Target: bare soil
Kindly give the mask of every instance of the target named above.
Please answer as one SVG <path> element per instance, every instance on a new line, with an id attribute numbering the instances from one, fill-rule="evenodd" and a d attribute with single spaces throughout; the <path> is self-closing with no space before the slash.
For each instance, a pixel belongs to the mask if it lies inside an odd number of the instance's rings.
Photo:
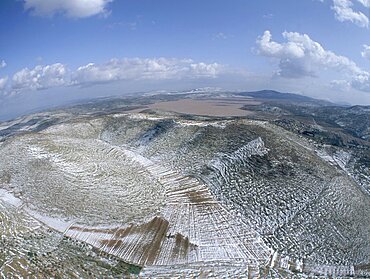
<path id="1" fill-rule="evenodd" d="M 159 110 L 174 112 L 188 114 L 200 115 L 213 116 L 246 116 L 251 114 L 252 112 L 245 110 L 240 109 L 246 104 L 253 105 L 257 104 L 256 101 L 244 99 L 242 100 L 234 101 L 219 99 L 202 100 L 188 99 L 181 99 L 183 100 L 160 102 L 149 105 L 149 108 Z"/>

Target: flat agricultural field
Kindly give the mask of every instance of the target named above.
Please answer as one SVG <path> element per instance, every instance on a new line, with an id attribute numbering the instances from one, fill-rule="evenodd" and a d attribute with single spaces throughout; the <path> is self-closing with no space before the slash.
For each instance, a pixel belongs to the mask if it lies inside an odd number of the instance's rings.
<path id="1" fill-rule="evenodd" d="M 253 100 L 249 100 L 244 98 L 240 100 L 236 100 L 210 99 L 203 99 L 199 100 L 191 99 L 186 99 L 171 101 L 160 102 L 149 105 L 149 108 L 159 110 L 175 112 L 179 113 L 199 115 L 216 116 L 246 116 L 251 114 L 251 112 L 246 110 L 241 110 L 242 106 L 247 104 L 252 105 L 257 105 L 260 103 Z"/>

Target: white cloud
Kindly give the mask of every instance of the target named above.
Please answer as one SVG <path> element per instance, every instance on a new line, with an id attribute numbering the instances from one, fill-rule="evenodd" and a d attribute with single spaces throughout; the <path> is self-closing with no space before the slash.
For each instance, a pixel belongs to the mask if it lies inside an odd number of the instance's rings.
<path id="1" fill-rule="evenodd" d="M 370 60 L 370 45 L 363 45 L 364 49 L 361 53 L 362 57 Z"/>
<path id="2" fill-rule="evenodd" d="M 30 90 L 35 90 L 46 89 L 52 87 L 60 86 L 68 84 L 67 80 L 67 74 L 68 72 L 66 66 L 60 63 L 44 66 L 39 65 L 32 69 L 25 68 L 19 71 L 13 75 L 12 82 L 12 89 L 17 90 L 27 89 Z"/>
<path id="3" fill-rule="evenodd" d="M 195 78 L 214 78 L 222 71 L 223 67 L 216 63 L 211 64 L 199 63 L 195 63 L 189 59 L 176 59 L 160 58 L 156 59 L 128 58 L 123 59 L 113 59 L 104 64 L 98 64 L 90 63 L 84 66 L 79 67 L 72 75 L 72 83 L 75 84 L 101 83 L 120 80 L 161 80 L 172 79 Z"/>
<path id="4" fill-rule="evenodd" d="M 364 7 L 369 8 L 370 8 L 370 0 L 358 0 L 358 2 L 360 2 Z"/>
<path id="5" fill-rule="evenodd" d="M 227 37 L 223 32 L 221 32 L 217 33 L 214 37 L 214 39 L 224 40 L 228 38 Z"/>
<path id="6" fill-rule="evenodd" d="M 78 18 L 82 18 L 96 15 L 98 14 L 107 15 L 110 13 L 106 8 L 107 4 L 114 0 L 24 0 L 24 6 L 26 10 L 31 10 L 34 15 L 43 16 L 52 16 L 57 13 L 62 13 L 69 17 Z"/>
<path id="7" fill-rule="evenodd" d="M 44 66 L 38 65 L 32 69 L 24 68 L 14 74 L 8 84 L 6 92 L 5 92 L 5 86 L 9 78 L 0 79 L 0 90 L 8 95 L 14 95 L 20 92 L 28 91 L 41 90 L 55 87 L 70 86 L 81 86 L 118 81 L 135 81 L 154 80 L 158 81 L 169 80 L 205 80 L 217 78 L 222 74 L 233 74 L 242 75 L 246 73 L 231 69 L 216 63 L 211 63 L 195 62 L 190 59 L 160 58 L 125 58 L 123 59 L 112 59 L 105 63 L 101 64 L 90 63 L 79 67 L 74 71 L 68 70 L 64 64 L 58 63 Z"/>
<path id="8" fill-rule="evenodd" d="M 199 63 L 191 63 L 190 65 L 190 69 L 187 69 L 185 75 L 192 78 L 201 78 L 199 77 L 208 78 L 214 78 L 218 76 L 224 69 L 223 68 L 220 64 L 216 63 L 208 64 L 201 62 Z"/>
<path id="9" fill-rule="evenodd" d="M 8 78 L 7 76 L 3 78 L 0 78 L 0 91 L 4 90 L 7 84 Z"/>
<path id="10" fill-rule="evenodd" d="M 355 63 L 346 57 L 337 55 L 330 51 L 324 49 L 319 43 L 314 41 L 307 35 L 294 32 L 284 32 L 283 37 L 288 41 L 282 44 L 272 41 L 272 37 L 270 31 L 265 31 L 263 35 L 257 39 L 257 44 L 259 48 L 259 53 L 262 55 L 279 59 L 279 70 L 278 75 L 290 78 L 295 78 L 307 76 L 315 76 L 320 69 L 327 68 L 334 69 L 341 72 L 358 73 L 362 72 L 359 67 L 357 67 Z"/>
<path id="11" fill-rule="evenodd" d="M 351 88 L 351 83 L 349 81 L 345 80 L 333 80 L 330 82 L 330 86 L 334 89 L 344 91 L 349 91 Z"/>
<path id="12" fill-rule="evenodd" d="M 366 15 L 361 12 L 357 12 L 352 9 L 353 3 L 349 0 L 333 0 L 333 5 L 332 9 L 334 10 L 336 19 L 342 22 L 346 21 L 350 21 L 361 27 L 368 27 L 369 23 L 369 19 Z M 357 0 L 366 7 L 370 7 L 370 1 L 368 0 Z"/>
<path id="13" fill-rule="evenodd" d="M 299 78 L 309 76 L 316 76 L 323 70 L 331 70 L 343 74 L 348 79 L 353 87 L 359 90 L 370 92 L 370 73 L 359 68 L 355 62 L 344 56 L 338 55 L 331 51 L 324 49 L 319 43 L 314 41 L 307 35 L 294 32 L 284 32 L 283 35 L 287 42 L 283 43 L 273 42 L 270 31 L 265 31 L 263 35 L 257 39 L 258 51 L 260 55 L 275 58 L 279 61 L 279 70 L 276 75 L 288 78 Z"/>
<path id="14" fill-rule="evenodd" d="M 370 92 L 370 73 L 364 71 L 363 73 L 353 77 L 353 79 L 351 82 L 352 87 L 357 89 L 361 91 Z"/>
<path id="15" fill-rule="evenodd" d="M 0 63 L 0 69 L 6 67 L 7 65 L 7 63 L 3 60 L 1 60 Z"/>

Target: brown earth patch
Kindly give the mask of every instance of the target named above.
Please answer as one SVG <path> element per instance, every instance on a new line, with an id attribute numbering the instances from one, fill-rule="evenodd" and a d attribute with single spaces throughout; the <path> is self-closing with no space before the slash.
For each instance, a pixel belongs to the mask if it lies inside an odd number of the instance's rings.
<path id="1" fill-rule="evenodd" d="M 183 100 L 159 102 L 149 105 L 149 108 L 158 110 L 174 112 L 186 114 L 202 115 L 209 116 L 246 116 L 251 114 L 252 112 L 245 110 L 240 109 L 247 104 L 256 104 L 256 101 L 246 100 L 236 100 L 230 101 L 230 99 L 226 100 L 220 99 L 181 99 Z"/>

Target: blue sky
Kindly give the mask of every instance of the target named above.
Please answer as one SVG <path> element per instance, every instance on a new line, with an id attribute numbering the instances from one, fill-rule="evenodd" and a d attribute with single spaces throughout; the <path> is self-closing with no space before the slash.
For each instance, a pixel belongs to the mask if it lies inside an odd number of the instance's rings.
<path id="1" fill-rule="evenodd" d="M 236 0 L 230 1 L 222 0 L 128 0 L 2 0 L 0 4 L 0 118 L 8 118 L 33 109 L 59 105 L 73 100 L 101 96 L 117 95 L 131 92 L 157 90 L 180 90 L 208 86 L 245 90 L 273 89 L 285 92 L 293 92 L 338 102 L 347 102 L 355 104 L 370 104 L 370 35 L 369 28 L 370 0 L 262 0 L 254 1 Z"/>

